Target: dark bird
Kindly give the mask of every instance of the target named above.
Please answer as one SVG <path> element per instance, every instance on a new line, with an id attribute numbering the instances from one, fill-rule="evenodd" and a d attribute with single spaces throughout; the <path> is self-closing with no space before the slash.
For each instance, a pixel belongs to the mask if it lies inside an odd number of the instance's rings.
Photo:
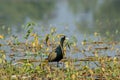
<path id="1" fill-rule="evenodd" d="M 66 38 L 66 36 L 63 36 L 60 41 L 60 43 L 57 47 L 54 52 L 50 53 L 47 59 L 49 62 L 57 62 L 57 66 L 58 66 L 58 62 L 62 59 L 63 59 L 64 52 L 63 49 L 63 45 Z"/>

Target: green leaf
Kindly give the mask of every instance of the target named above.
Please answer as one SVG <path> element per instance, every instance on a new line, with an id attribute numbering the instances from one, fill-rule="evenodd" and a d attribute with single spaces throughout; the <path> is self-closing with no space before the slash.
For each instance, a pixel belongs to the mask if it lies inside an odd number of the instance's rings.
<path id="1" fill-rule="evenodd" d="M 0 64 L 1 64 L 3 60 L 0 58 Z"/>

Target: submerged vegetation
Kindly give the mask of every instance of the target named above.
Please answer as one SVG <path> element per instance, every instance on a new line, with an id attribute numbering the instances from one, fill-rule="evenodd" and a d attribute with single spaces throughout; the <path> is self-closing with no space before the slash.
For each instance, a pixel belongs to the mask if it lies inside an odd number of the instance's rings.
<path id="1" fill-rule="evenodd" d="M 94 38 L 86 38 L 81 42 L 79 42 L 75 36 L 73 36 L 69 37 L 69 40 L 66 40 L 64 45 L 63 46 L 64 55 L 64 59 L 61 60 L 59 64 L 61 66 L 57 67 L 56 63 L 45 60 L 49 53 L 53 51 L 59 44 L 60 36 L 66 34 L 57 34 L 56 32 L 56 28 L 51 28 L 50 33 L 45 34 L 44 36 L 42 35 L 38 35 L 37 32 L 34 32 L 34 24 L 30 23 L 24 28 L 26 29 L 26 33 L 22 38 L 19 36 L 14 35 L 12 36 L 7 39 L 5 39 L 3 35 L 0 35 L 0 41 L 1 39 L 0 46 L 0 80 L 87 80 L 96 80 L 94 79 L 101 80 L 116 80 L 120 79 L 120 63 L 119 59 L 120 49 L 120 43 L 116 41 L 111 41 L 105 38 L 101 37 L 99 33 L 95 32 L 94 34 Z M 23 39 L 23 41 L 20 40 Z"/>

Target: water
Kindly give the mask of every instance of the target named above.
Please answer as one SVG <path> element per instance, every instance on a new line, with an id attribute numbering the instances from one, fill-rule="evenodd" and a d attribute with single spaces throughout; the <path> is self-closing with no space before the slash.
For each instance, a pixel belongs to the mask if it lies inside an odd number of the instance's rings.
<path id="1" fill-rule="evenodd" d="M 104 36 L 106 32 L 110 32 L 110 35 L 115 33 L 117 29 L 117 36 L 116 34 L 117 39 L 119 39 L 118 37 L 120 28 L 119 27 L 120 23 L 119 22 L 120 19 L 119 14 L 120 12 L 118 3 L 120 2 L 119 0 L 109 0 L 111 1 L 103 0 L 91 0 L 91 2 L 88 1 L 90 0 L 74 0 L 76 1 L 68 0 L 55 0 L 47 1 L 49 0 L 41 1 L 20 1 L 18 6 L 17 4 L 16 6 L 16 2 L 19 0 L 13 1 L 12 0 L 8 2 L 8 1 L 1 0 L 1 6 L 0 11 L 1 9 L 0 15 L 1 19 L 0 20 L 0 25 L 2 29 L 2 26 L 6 26 L 4 30 L 1 29 L 0 34 L 8 34 L 4 31 L 6 31 L 8 27 L 12 27 L 12 30 L 11 30 L 13 34 L 21 34 L 24 29 L 20 26 L 30 21 L 35 21 L 36 23 L 46 27 L 47 28 L 51 25 L 55 26 L 57 28 L 58 32 L 58 33 L 62 33 L 66 27 L 67 28 L 69 29 L 69 33 L 66 32 L 65 34 L 69 35 L 73 34 L 78 35 L 80 35 L 80 38 L 84 39 L 83 38 L 82 36 L 85 34 L 92 34 L 95 32 L 99 32 Z M 36 27 L 36 30 L 40 29 L 41 26 L 37 26 L 39 27 Z M 22 7 L 21 5 L 22 3 Z"/>

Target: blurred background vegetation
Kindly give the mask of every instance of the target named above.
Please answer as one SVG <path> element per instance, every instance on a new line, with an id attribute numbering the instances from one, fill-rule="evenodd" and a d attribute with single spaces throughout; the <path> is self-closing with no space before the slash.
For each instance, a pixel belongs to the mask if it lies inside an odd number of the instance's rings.
<path id="1" fill-rule="evenodd" d="M 6 30 L 10 30 L 7 28 L 10 27 L 12 32 L 14 31 L 14 29 L 18 31 L 16 32 L 21 32 L 23 31 L 21 27 L 21 25 L 26 23 L 30 21 L 35 21 L 35 22 L 43 25 L 50 24 L 56 24 L 57 27 L 60 31 L 66 25 L 68 25 L 68 28 L 71 32 L 76 32 L 73 34 L 77 34 L 81 33 L 81 35 L 88 33 L 98 32 L 102 34 L 102 35 L 106 35 L 106 34 L 111 37 L 117 39 L 119 39 L 120 21 L 120 15 L 119 17 L 120 12 L 119 7 L 120 7 L 119 2 L 120 4 L 120 0 L 89 0 L 47 0 L 8 0 L 0 0 L 0 34 L 6 34 Z M 38 27 L 40 27 L 39 25 Z M 73 28 L 74 26 L 74 30 Z M 74 33 L 70 33 L 72 34 Z"/>

